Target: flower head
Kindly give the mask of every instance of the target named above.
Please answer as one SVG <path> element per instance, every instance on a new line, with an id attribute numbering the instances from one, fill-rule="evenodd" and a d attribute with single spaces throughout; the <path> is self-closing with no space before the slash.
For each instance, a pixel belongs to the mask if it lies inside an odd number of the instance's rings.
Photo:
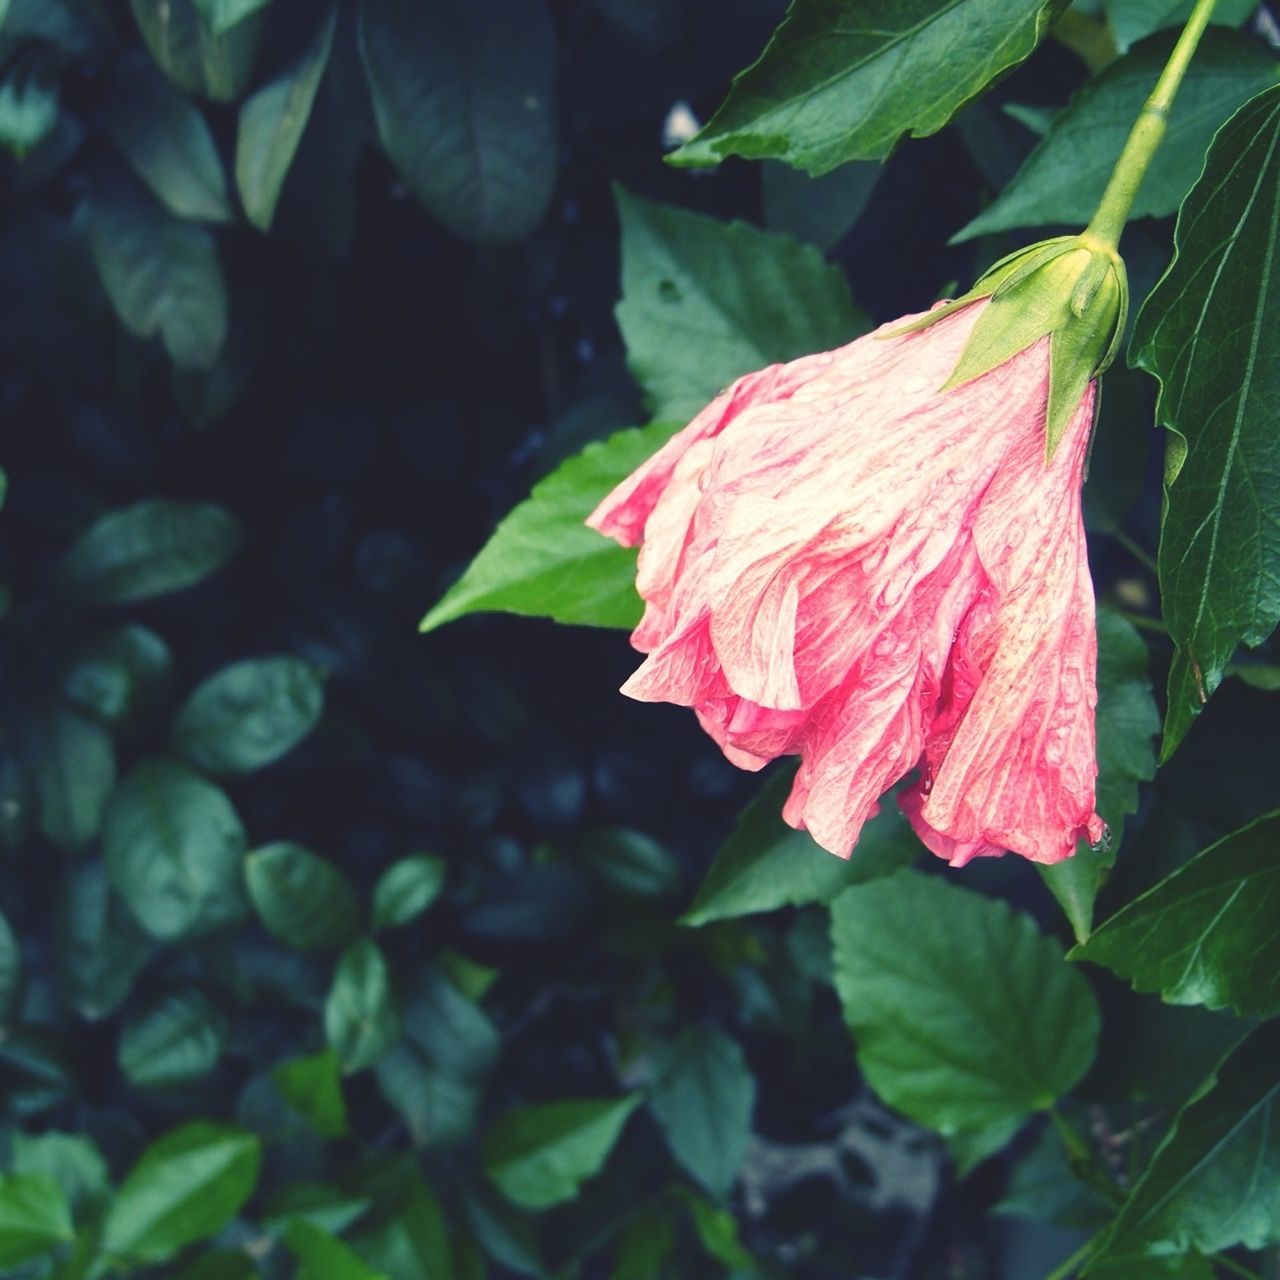
<path id="1" fill-rule="evenodd" d="M 1096 636 L 1080 496 L 1097 384 L 1085 377 L 1046 451 L 1056 330 L 1051 326 L 983 368 L 981 344 L 1007 342 L 995 287 L 822 353 L 740 378 L 602 502 L 587 523 L 626 545 L 641 545 L 637 587 L 647 606 L 632 641 L 647 657 L 622 690 L 634 698 L 689 706 L 732 762 L 753 770 L 784 754 L 801 760 L 784 818 L 833 852 L 847 857 L 884 792 L 910 777 L 898 801 L 927 847 L 955 864 L 1008 849 L 1040 862 L 1057 862 L 1105 830 L 1094 809 Z"/>

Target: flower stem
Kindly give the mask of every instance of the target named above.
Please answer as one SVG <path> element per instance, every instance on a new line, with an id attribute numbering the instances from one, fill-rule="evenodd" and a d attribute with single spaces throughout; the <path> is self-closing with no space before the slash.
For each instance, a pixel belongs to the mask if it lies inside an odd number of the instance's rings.
<path id="1" fill-rule="evenodd" d="M 1217 0 L 1198 0 L 1157 82 L 1138 117 L 1112 173 L 1096 213 L 1085 233 L 1115 250 L 1134 201 L 1152 158 L 1165 133 L 1169 111 L 1192 57 L 1214 9 Z"/>

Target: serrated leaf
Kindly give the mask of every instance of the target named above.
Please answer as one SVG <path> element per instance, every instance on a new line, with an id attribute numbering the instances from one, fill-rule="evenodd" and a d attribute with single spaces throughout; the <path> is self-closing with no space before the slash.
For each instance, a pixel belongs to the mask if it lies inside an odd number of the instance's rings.
<path id="1" fill-rule="evenodd" d="M 298 1261 L 297 1280 L 390 1280 L 385 1274 L 370 1267 L 351 1248 L 316 1225 L 299 1218 L 290 1223 L 283 1236 L 285 1245 Z"/>
<path id="2" fill-rule="evenodd" d="M 372 923 L 375 931 L 404 925 L 419 916 L 438 898 L 444 887 L 446 869 L 443 859 L 423 854 L 406 857 L 389 866 L 376 881 L 372 897 Z"/>
<path id="3" fill-rule="evenodd" d="M 0 1178 L 0 1266 L 11 1267 L 40 1256 L 72 1238 L 74 1231 L 69 1206 L 60 1186 L 45 1173 L 12 1173 Z"/>
<path id="4" fill-rule="evenodd" d="M 387 155 L 422 203 L 456 235 L 483 242 L 510 242 L 528 235 L 542 218 L 554 187 L 557 158 L 554 30 L 541 0 L 489 0 L 482 8 L 460 0 L 360 0 L 359 41 L 379 135 Z"/>
<path id="5" fill-rule="evenodd" d="M 400 1038 L 401 1020 L 391 989 L 389 971 L 383 954 L 375 943 L 366 939 L 349 946 L 339 960 L 324 1010 L 324 1024 L 328 1043 L 335 1052 L 346 1075 L 374 1065 Z"/>
<path id="6" fill-rule="evenodd" d="M 1225 1057 L 1215 1072 L 1183 1107 L 1126 1200 L 1085 1274 L 1098 1274 L 1098 1264 L 1138 1255 L 1183 1252 L 1193 1247 L 1210 1254 L 1238 1244 L 1258 1250 L 1280 1238 L 1280 1145 L 1274 1139 L 1280 1095 L 1280 1021 L 1273 1021 L 1255 1029 Z"/>
<path id="7" fill-rule="evenodd" d="M 227 1041 L 229 1030 L 226 1018 L 200 990 L 189 988 L 165 994 L 127 1018 L 122 1028 L 118 1045 L 118 1059 L 122 1073 L 134 1085 L 141 1088 L 165 1088 L 189 1083 L 206 1075 L 215 1067 Z"/>
<path id="8" fill-rule="evenodd" d="M 1083 1076 L 1094 1056 L 1099 1024 L 1097 1005 L 1082 976 L 1064 963 L 1057 941 L 1040 934 L 1033 920 L 998 901 L 949 884 L 938 878 L 909 870 L 847 889 L 831 904 L 835 981 L 863 1074 L 882 1100 L 918 1122 L 946 1134 L 989 1127 L 1049 1107 Z"/>
<path id="9" fill-rule="evenodd" d="M 132 0 L 131 7 L 146 46 L 157 64 L 180 89 L 219 101 L 230 101 L 239 97 L 251 78 L 261 33 L 261 12 L 242 12 L 234 22 L 214 23 L 220 15 L 210 11 L 211 6 L 224 10 L 227 18 L 235 8 L 246 9 L 246 0 L 134 0 Z M 248 7 L 261 10 L 262 2 Z"/>
<path id="10" fill-rule="evenodd" d="M 794 770 L 786 769 L 771 777 L 758 797 L 741 814 L 737 828 L 721 848 L 681 923 L 691 926 L 813 902 L 827 902 L 851 885 L 891 874 L 915 861 L 923 849 L 895 802 L 883 803 L 880 813 L 866 824 L 850 859 L 840 859 L 816 844 L 808 833 L 789 827 L 781 818 L 782 807 L 792 783 Z"/>
<path id="11" fill-rule="evenodd" d="M 109 131 L 137 174 L 171 212 L 180 218 L 224 222 L 232 218 L 226 179 L 214 139 L 201 112 L 189 99 L 156 71 L 150 59 L 140 52 L 126 56 L 116 67 L 106 118 Z"/>
<path id="12" fill-rule="evenodd" d="M 281 840 L 257 849 L 245 858 L 245 879 L 251 901 L 267 930 L 285 944 L 303 951 L 336 949 L 348 942 L 359 927 L 361 910 L 354 888 L 338 866 L 295 843 Z"/>
<path id="13" fill-rule="evenodd" d="M 149 1263 L 164 1262 L 188 1245 L 213 1235 L 234 1217 L 255 1189 L 263 1156 L 259 1137 L 235 1126 L 196 1120 L 162 1136 L 144 1151 L 117 1191 L 103 1224 L 102 1248 L 120 1258 Z"/>
<path id="14" fill-rule="evenodd" d="M 195 7 L 203 17 L 209 28 L 216 35 L 222 35 L 268 4 L 271 0 L 194 0 Z"/>
<path id="15" fill-rule="evenodd" d="M 337 16 L 336 6 L 328 5 L 314 40 L 284 73 L 255 92 L 241 107 L 237 135 L 235 167 L 237 185 L 249 223 L 263 232 L 269 231 L 284 183 L 302 138 L 330 56 Z"/>
<path id="16" fill-rule="evenodd" d="M 1111 172 L 1134 122 L 1171 52 L 1173 34 L 1148 41 L 1089 81 L 1054 119 L 1046 135 L 994 202 L 952 238 L 955 243 L 1009 228 L 1088 223 L 1098 205 Z M 1200 174 L 1204 155 L 1217 128 L 1245 101 L 1280 78 L 1276 59 L 1260 44 L 1234 32 L 1216 29 L 1206 32 L 1183 81 L 1169 116 L 1167 132 L 1139 188 L 1131 217 L 1164 216 L 1173 214 Z"/>
<path id="17" fill-rule="evenodd" d="M 660 1124 L 676 1161 L 712 1194 L 724 1200 L 735 1180 L 749 1144 L 756 1093 L 755 1079 L 737 1042 L 716 1029 L 692 1029 L 654 1055 L 655 1080 L 649 1092 L 648 1105 Z"/>
<path id="18" fill-rule="evenodd" d="M 577 1197 L 582 1183 L 601 1170 L 632 1111 L 639 1105 L 640 1097 L 632 1095 L 619 1099 L 577 1099 L 530 1105 L 508 1111 L 489 1128 L 482 1143 L 486 1173 L 512 1204 L 537 1212 Z"/>
<path id="19" fill-rule="evenodd" d="M 1160 380 L 1156 419 L 1170 430 L 1165 477 L 1165 510 L 1158 558 L 1163 614 L 1177 649 L 1170 672 L 1162 758 L 1168 759 L 1221 679 L 1238 643 L 1261 644 L 1280 618 L 1280 473 L 1275 418 L 1276 387 L 1280 382 L 1280 163 L 1280 85 L 1259 95 L 1234 115 L 1215 137 L 1202 175 L 1179 211 L 1173 263 L 1141 308 L 1135 325 L 1130 360 Z"/>
<path id="20" fill-rule="evenodd" d="M 622 298 L 616 311 L 632 371 L 643 388 L 653 416 L 682 425 L 739 376 L 768 365 L 845 344 L 870 326 L 852 303 L 844 276 L 812 246 L 738 222 L 727 223 L 677 208 L 638 199 L 618 189 L 617 200 L 622 229 Z"/>
<path id="21" fill-rule="evenodd" d="M 1190 15 L 1193 0 L 1105 0 L 1108 26 L 1120 50 L 1124 51 L 1133 43 L 1162 28 L 1182 25 Z M 1210 22 L 1239 27 L 1257 8 L 1257 0 L 1219 0 L 1210 16 Z"/>
<path id="22" fill-rule="evenodd" d="M 192 586 L 225 564 L 241 545 L 243 537 L 239 523 L 224 509 L 209 504 L 155 499 L 107 512 L 89 527 L 66 554 L 59 571 L 64 590 L 80 599 L 97 604 L 127 604 Z"/>
<path id="23" fill-rule="evenodd" d="M 1109 844 L 1097 851 L 1081 840 L 1073 857 L 1058 864 L 1038 866 L 1038 871 L 1069 919 L 1077 941 L 1085 941 L 1092 927 L 1095 898 L 1116 860 L 1126 818 L 1138 809 L 1138 785 L 1155 777 L 1154 737 L 1159 731 L 1159 716 L 1148 673 L 1149 651 L 1139 632 L 1119 614 L 1105 609 L 1098 613 L 1098 702 L 1095 719 L 1098 769 L 1095 804 L 1110 832 Z"/>
<path id="24" fill-rule="evenodd" d="M 79 1015 L 93 1022 L 109 1016 L 124 1000 L 148 956 L 150 944 L 119 896 L 113 890 L 102 862 L 97 861 L 69 869 L 56 904 L 55 931 L 57 966 L 65 999 Z"/>
<path id="25" fill-rule="evenodd" d="M 582 523 L 607 492 L 658 449 L 676 430 L 672 425 L 656 423 L 644 428 L 627 430 L 590 445 L 536 485 L 530 497 L 506 517 L 460 579 L 422 621 L 420 630 L 429 631 L 469 613 L 496 611 L 553 618 L 564 623 L 625 628 L 632 628 L 641 616 L 641 602 L 634 588 L 636 551 L 620 547 Z"/>
<path id="26" fill-rule="evenodd" d="M 1280 936 L 1275 925 L 1280 916 L 1280 811 L 1276 811 L 1218 841 L 1103 923 L 1086 944 L 1073 950 L 1071 957 L 1099 963 L 1131 981 L 1139 991 L 1158 992 L 1164 1001 L 1174 1004 L 1201 1004 L 1212 1010 L 1230 1006 L 1241 1016 L 1280 1014 Z"/>
<path id="27" fill-rule="evenodd" d="M 176 366 L 183 369 L 208 369 L 215 365 L 224 347 L 228 326 L 228 296 L 214 238 L 206 228 L 178 219 L 154 199 L 136 180 L 123 173 L 102 175 L 85 206 L 91 246 L 103 288 L 124 327 L 141 339 L 159 337 Z"/>
<path id="28" fill-rule="evenodd" d="M 82 849 L 100 833 L 108 800 L 116 783 L 116 762 L 111 738 L 100 725 L 63 706 L 56 704 L 36 710 L 18 724 L 18 745 L 24 763 L 35 784 L 40 803 L 40 828 L 53 843 L 70 850 Z"/>
<path id="29" fill-rule="evenodd" d="M 852 159 L 885 159 L 903 137 L 935 134 L 965 105 L 1033 52 L 1065 4 L 1062 0 L 795 0 L 759 59 L 736 77 L 728 96 L 700 133 L 671 157 L 671 163 L 693 167 L 715 165 L 731 154 L 753 159 L 775 157 L 818 176 Z"/>
<path id="30" fill-rule="evenodd" d="M 141 763 L 115 791 L 107 812 L 103 838 L 105 862 L 115 888 L 147 932 L 161 940 L 179 940 L 206 934 L 243 918 L 245 904 L 240 885 L 240 865 L 246 843 L 245 832 L 232 805 L 221 790 L 189 768 L 174 761 L 155 759 Z"/>
<path id="31" fill-rule="evenodd" d="M 326 1138 L 339 1138 L 347 1133 L 347 1112 L 341 1084 L 337 1055 L 329 1049 L 319 1053 L 281 1063 L 272 1070 L 272 1078 L 282 1098 L 303 1117 L 314 1131 Z"/>
<path id="32" fill-rule="evenodd" d="M 214 774 L 243 774 L 268 766 L 291 750 L 311 732 L 322 713 L 324 697 L 321 669 L 289 654 L 245 660 L 228 665 L 200 683 L 176 714 L 173 732 L 175 748 L 194 763 Z"/>

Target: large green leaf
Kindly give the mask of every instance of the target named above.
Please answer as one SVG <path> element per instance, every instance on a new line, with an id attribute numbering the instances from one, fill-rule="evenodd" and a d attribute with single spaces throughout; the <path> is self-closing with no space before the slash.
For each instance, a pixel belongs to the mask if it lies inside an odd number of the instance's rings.
<path id="1" fill-rule="evenodd" d="M 105 513 L 89 527 L 68 552 L 59 568 L 62 584 L 71 595 L 96 604 L 122 604 L 190 587 L 219 568 L 241 547 L 241 527 L 226 510 L 209 504 L 155 499 Z"/>
<path id="2" fill-rule="evenodd" d="M 279 841 L 254 850 L 245 858 L 245 879 L 252 902 L 266 929 L 287 945 L 302 950 L 324 950 L 338 948 L 349 942 L 360 925 L 360 903 L 349 880 L 336 865 L 293 842 Z"/>
<path id="3" fill-rule="evenodd" d="M 194 771 L 172 760 L 154 759 L 141 763 L 115 792 L 108 809 L 103 838 L 105 860 L 112 882 L 145 930 L 159 939 L 178 940 L 206 934 L 242 918 L 245 904 L 240 884 L 240 866 L 246 843 L 244 828 L 225 793 Z"/>
<path id="4" fill-rule="evenodd" d="M 129 0 L 145 43 L 159 67 L 182 89 L 222 102 L 237 99 L 249 83 L 261 34 L 261 13 L 249 13 L 248 9 L 263 7 L 236 0 Z M 232 18 L 234 8 L 244 9 L 234 21 L 218 21 Z M 229 11 L 223 14 L 212 11 L 215 7 Z"/>
<path id="5" fill-rule="evenodd" d="M 81 849 L 100 833 L 107 802 L 116 783 L 116 764 L 111 738 L 101 726 L 64 706 L 55 704 L 35 710 L 18 724 L 18 743 L 23 760 L 39 794 L 41 831 L 54 843 L 71 850 Z"/>
<path id="6" fill-rule="evenodd" d="M 205 1076 L 215 1067 L 227 1041 L 229 1028 L 226 1018 L 201 991 L 194 987 L 164 994 L 130 1016 L 122 1028 L 118 1045 L 118 1059 L 122 1073 L 135 1087 L 162 1088 L 185 1084 Z"/>
<path id="7" fill-rule="evenodd" d="M 103 1223 L 102 1246 L 107 1252 L 124 1259 L 150 1263 L 165 1262 L 185 1246 L 213 1235 L 233 1218 L 251 1194 L 257 1182 L 262 1155 L 260 1138 L 235 1126 L 197 1120 L 164 1135 L 145 1150 L 117 1192 Z"/>
<path id="8" fill-rule="evenodd" d="M 80 1016 L 94 1022 L 110 1015 L 124 1000 L 149 953 L 150 943 L 111 885 L 102 862 L 95 861 L 70 869 L 57 899 L 55 919 L 56 958 L 64 998 Z"/>
<path id="9" fill-rule="evenodd" d="M 539 1211 L 577 1197 L 582 1183 L 599 1172 L 617 1141 L 628 1117 L 640 1102 L 640 1097 L 632 1095 L 617 1099 L 579 1099 L 550 1102 L 516 1108 L 502 1115 L 486 1132 L 483 1143 L 484 1165 L 491 1179 L 511 1202 L 527 1210 Z"/>
<path id="10" fill-rule="evenodd" d="M 1081 975 L 1063 962 L 1060 945 L 1040 933 L 1032 920 L 999 901 L 953 886 L 940 878 L 908 870 L 845 890 L 832 904 L 835 982 L 864 1076 L 885 1102 L 944 1134 L 984 1128 L 1049 1107 L 1081 1078 L 1094 1056 L 1099 1024 L 1097 1006 Z"/>
<path id="11" fill-rule="evenodd" d="M 400 1035 L 401 1020 L 390 985 L 390 974 L 384 955 L 374 942 L 364 939 L 350 946 L 340 958 L 324 1009 L 324 1022 L 327 1040 L 337 1056 L 344 1072 L 351 1073 L 373 1065 L 394 1046 Z"/>
<path id="12" fill-rule="evenodd" d="M 1224 1060 L 1178 1115 L 1123 1205 L 1096 1258 L 1105 1263 L 1134 1255 L 1182 1252 L 1194 1247 L 1209 1254 L 1240 1244 L 1257 1250 L 1280 1239 L 1280 1145 L 1275 1139 L 1280 1103 L 1280 1020 L 1255 1028 Z M 1085 1274 L 1095 1274 L 1092 1262 Z"/>
<path id="13" fill-rule="evenodd" d="M 200 767 L 214 774 L 248 773 L 272 763 L 296 746 L 313 729 L 323 709 L 323 672 L 312 664 L 288 654 L 238 661 L 212 674 L 189 697 L 175 716 L 173 735 L 176 749 Z"/>
<path id="14" fill-rule="evenodd" d="M 714 165 L 730 154 L 752 158 L 775 157 L 818 176 L 852 159 L 884 159 L 904 136 L 923 136 L 937 132 L 966 104 L 1034 51 L 1066 0 L 795 0 L 758 61 L 736 77 L 729 95 L 702 131 L 671 158 L 674 163 L 692 166 Z"/>
<path id="15" fill-rule="evenodd" d="M 316 37 L 281 75 L 254 93 L 240 109 L 235 160 L 236 181 L 249 223 L 264 232 L 270 229 L 283 185 L 300 143 L 329 59 L 338 10 L 332 3 L 323 14 Z"/>
<path id="16" fill-rule="evenodd" d="M 175 217 L 126 173 L 102 175 L 86 204 L 91 245 L 103 288 L 125 328 L 140 338 L 160 337 L 174 364 L 183 369 L 208 369 L 218 361 L 228 329 L 228 295 L 214 239 L 207 229 Z"/>
<path id="17" fill-rule="evenodd" d="M 1232 117 L 1215 138 L 1203 174 L 1179 211 L 1173 263 L 1143 306 L 1135 325 L 1130 359 L 1160 379 L 1157 419 L 1170 429 L 1165 475 L 1166 505 L 1159 554 L 1163 613 L 1177 648 L 1170 673 L 1163 753 L 1168 758 L 1219 683 L 1238 643 L 1260 644 L 1280 619 L 1280 442 L 1275 429 L 1276 386 L 1280 383 L 1280 267 L 1276 247 L 1280 234 L 1280 85 L 1256 97 Z"/>
<path id="18" fill-rule="evenodd" d="M 957 241 L 1014 227 L 1087 223 L 1096 209 L 1112 169 L 1134 122 L 1171 51 L 1172 34 L 1148 41 L 1088 82 L 1052 122 L 1046 135 L 995 201 L 956 235 Z M 1250 97 L 1280 79 L 1280 63 L 1257 42 L 1228 30 L 1207 31 L 1183 82 L 1169 118 L 1168 131 L 1138 191 L 1132 216 L 1165 216 L 1174 213 L 1201 172 L 1204 154 L 1216 129 Z"/>
<path id="19" fill-rule="evenodd" d="M 1139 784 L 1155 776 L 1154 736 L 1159 732 L 1159 714 L 1148 673 L 1149 651 L 1139 632 L 1118 613 L 1103 609 L 1098 613 L 1098 703 L 1095 720 L 1098 766 L 1096 806 L 1111 835 L 1097 850 L 1082 840 L 1073 857 L 1061 863 L 1039 866 L 1040 874 L 1065 911 L 1079 942 L 1090 936 L 1095 898 L 1115 862 L 1125 819 L 1137 809 Z"/>
<path id="20" fill-rule="evenodd" d="M 182 218 L 224 222 L 232 217 L 225 175 L 211 131 L 197 106 L 156 71 L 150 59 L 140 52 L 122 59 L 116 69 L 107 116 L 109 130 L 133 168 L 171 212 Z"/>
<path id="21" fill-rule="evenodd" d="M 655 1054 L 655 1080 L 649 1092 L 649 1106 L 661 1126 L 677 1162 L 714 1195 L 723 1199 L 732 1187 L 747 1150 L 756 1095 L 755 1079 L 737 1042 L 715 1029 L 693 1028 Z"/>
<path id="22" fill-rule="evenodd" d="M 458 236 L 482 241 L 505 242 L 524 238 L 542 218 L 553 189 L 557 161 L 554 30 L 541 0 L 488 0 L 482 7 L 463 0 L 361 0 L 359 36 L 378 130 L 386 153 L 427 208 Z"/>
<path id="23" fill-rule="evenodd" d="M 1123 51 L 1136 41 L 1160 29 L 1182 25 L 1190 15 L 1193 0 L 1104 0 L 1109 27 L 1119 48 Z M 1213 22 L 1238 27 L 1257 9 L 1257 0 L 1218 0 L 1209 19 Z"/>
<path id="24" fill-rule="evenodd" d="M 1159 992 L 1164 1001 L 1176 1004 L 1202 1004 L 1213 1010 L 1229 1005 L 1239 1014 L 1271 1016 L 1280 1010 L 1280 813 L 1275 811 L 1214 844 L 1106 921 L 1084 946 L 1075 948 L 1071 956 L 1101 964 L 1133 982 L 1137 990 Z"/>
<path id="25" fill-rule="evenodd" d="M 914 861 L 923 849 L 892 798 L 883 803 L 881 813 L 866 824 L 850 859 L 840 859 L 818 846 L 808 834 L 785 825 L 780 813 L 793 779 L 792 769 L 775 774 L 741 815 L 736 830 L 722 846 L 681 923 L 697 927 L 712 921 L 830 900 L 850 885 L 891 874 Z"/>
<path id="26" fill-rule="evenodd" d="M 12 1173 L 0 1177 L 0 1265 L 11 1267 L 46 1253 L 73 1237 L 73 1225 L 67 1199 L 56 1181 L 46 1173 Z"/>
<path id="27" fill-rule="evenodd" d="M 656 423 L 641 429 L 629 429 L 590 445 L 536 485 L 531 495 L 505 518 L 460 579 L 422 620 L 421 629 L 427 632 L 468 613 L 495 611 L 553 618 L 564 623 L 630 628 L 640 620 L 641 603 L 634 586 L 636 554 L 586 527 L 583 522 L 606 493 L 656 451 L 674 432 L 672 425 Z"/>
<path id="28" fill-rule="evenodd" d="M 683 424 L 737 377 L 767 365 L 843 345 L 868 327 L 865 318 L 853 307 L 844 276 L 812 246 L 738 222 L 727 222 L 636 198 L 619 189 L 617 199 L 622 228 L 622 298 L 616 312 L 626 345 L 629 365 L 644 390 L 654 416 Z"/>

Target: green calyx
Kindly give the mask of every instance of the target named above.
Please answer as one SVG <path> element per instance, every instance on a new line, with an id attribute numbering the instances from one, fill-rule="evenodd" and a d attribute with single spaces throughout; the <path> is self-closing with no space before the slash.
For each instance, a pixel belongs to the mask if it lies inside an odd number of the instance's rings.
<path id="1" fill-rule="evenodd" d="M 1051 458 L 1090 381 L 1108 367 L 1115 356 L 1124 332 L 1128 308 L 1128 285 L 1124 264 L 1113 247 L 1087 234 L 1056 238 L 1025 248 L 996 263 L 966 294 L 885 336 L 891 336 L 925 329 L 958 309 L 984 298 L 990 298 L 942 392 L 984 375 L 1047 335 L 1050 339 L 1050 377 L 1046 424 L 1046 462 Z"/>

